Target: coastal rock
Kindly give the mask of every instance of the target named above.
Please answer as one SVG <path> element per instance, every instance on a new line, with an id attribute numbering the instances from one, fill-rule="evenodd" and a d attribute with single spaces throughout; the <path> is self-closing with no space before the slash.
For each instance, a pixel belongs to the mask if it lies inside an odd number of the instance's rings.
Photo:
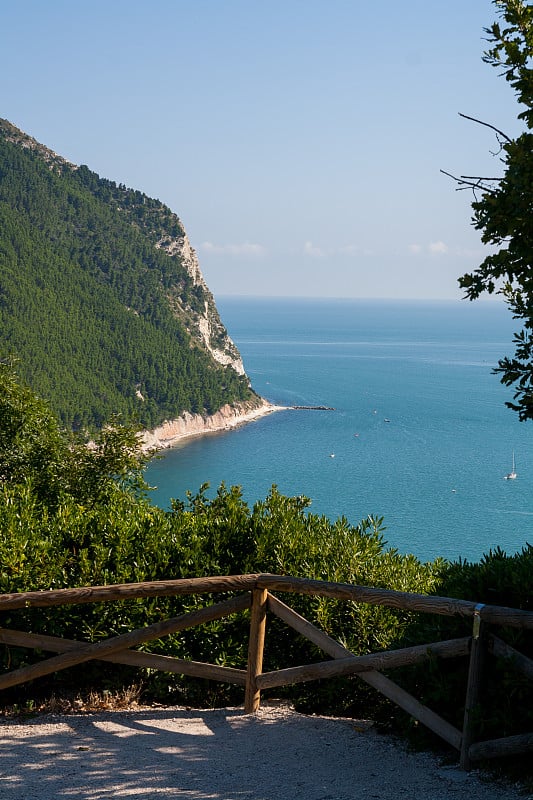
<path id="1" fill-rule="evenodd" d="M 150 431 L 145 431 L 141 436 L 142 446 L 145 451 L 151 451 L 170 447 L 180 440 L 189 437 L 220 431 L 229 430 L 257 419 L 266 415 L 282 409 L 282 407 L 273 405 L 261 398 L 257 398 L 257 401 L 224 406 L 214 414 L 210 415 L 194 414 L 186 412 L 178 418 L 170 421 L 166 421 L 160 426 Z"/>
<path id="2" fill-rule="evenodd" d="M 179 298 L 168 297 L 170 301 L 177 299 L 178 305 L 175 311 L 185 310 L 187 314 L 187 320 L 193 320 L 194 331 L 188 324 L 188 330 L 198 338 L 216 361 L 225 366 L 231 366 L 239 375 L 244 375 L 245 371 L 241 356 L 222 323 L 212 294 L 208 288 L 201 270 L 196 252 L 190 243 L 185 231 L 182 236 L 174 238 L 167 236 L 159 240 L 156 246 L 172 256 L 177 256 L 193 281 L 194 286 L 200 286 L 202 290 L 202 296 L 205 298 L 201 309 L 194 308 Z"/>

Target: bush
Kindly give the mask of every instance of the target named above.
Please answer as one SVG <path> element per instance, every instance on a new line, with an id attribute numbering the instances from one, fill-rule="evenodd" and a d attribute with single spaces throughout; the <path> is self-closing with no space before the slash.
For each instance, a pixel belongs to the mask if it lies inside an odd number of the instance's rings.
<path id="1" fill-rule="evenodd" d="M 488 604 L 504 606 L 533 611 L 533 596 L 531 590 L 531 577 L 533 573 L 533 548 L 527 544 L 519 553 L 509 556 L 499 548 L 490 551 L 477 563 L 461 561 L 448 564 L 442 575 L 437 594 Z M 533 729 L 533 683 L 522 675 L 509 660 L 495 657 L 489 654 L 484 660 L 482 691 L 479 708 L 476 713 L 476 738 L 487 739 L 529 732 Z M 407 689 L 457 727 L 462 729 L 468 666 L 468 660 L 463 658 L 456 661 L 435 661 L 424 667 L 403 671 L 400 680 Z M 405 632 L 405 640 L 407 644 L 472 635 L 472 619 L 425 616 L 418 617 Z M 530 630 L 490 626 L 490 633 L 502 639 L 529 658 L 533 658 L 533 636 Z"/>

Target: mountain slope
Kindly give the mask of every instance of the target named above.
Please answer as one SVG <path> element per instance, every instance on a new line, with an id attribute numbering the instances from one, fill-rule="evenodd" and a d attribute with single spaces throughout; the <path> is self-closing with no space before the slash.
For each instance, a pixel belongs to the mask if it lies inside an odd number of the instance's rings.
<path id="1" fill-rule="evenodd" d="M 16 357 L 20 374 L 36 392 L 47 398 L 65 425 L 75 428 L 99 426 L 114 414 L 138 419 L 144 427 L 151 427 L 185 412 L 212 413 L 227 403 L 259 400 L 249 386 L 238 351 L 225 330 L 180 220 L 162 202 L 100 177 L 85 166 L 75 167 L 7 122 L 0 119 L 0 357 Z"/>

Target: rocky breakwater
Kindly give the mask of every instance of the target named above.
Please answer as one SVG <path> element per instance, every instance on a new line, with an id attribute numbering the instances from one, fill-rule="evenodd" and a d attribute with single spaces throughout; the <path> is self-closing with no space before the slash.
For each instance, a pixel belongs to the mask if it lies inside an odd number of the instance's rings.
<path id="1" fill-rule="evenodd" d="M 284 410 L 284 407 L 274 405 L 259 397 L 257 400 L 231 405 L 227 404 L 212 415 L 195 414 L 186 412 L 178 418 L 170 421 L 166 421 L 160 426 L 151 431 L 146 431 L 141 435 L 144 450 L 148 451 L 171 447 L 179 441 L 185 438 L 232 429 L 279 410 Z"/>

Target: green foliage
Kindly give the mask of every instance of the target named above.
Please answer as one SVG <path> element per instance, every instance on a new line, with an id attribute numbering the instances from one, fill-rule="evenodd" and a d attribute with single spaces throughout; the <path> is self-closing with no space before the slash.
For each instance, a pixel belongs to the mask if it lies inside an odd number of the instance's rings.
<path id="1" fill-rule="evenodd" d="M 500 547 L 490 551 L 477 563 L 462 561 L 454 563 L 448 568 L 443 588 L 450 597 L 463 597 L 487 604 L 508 606 L 533 612 L 533 595 L 531 591 L 531 584 L 533 573 L 533 547 L 528 544 L 518 553 L 509 556 Z"/>
<path id="2" fill-rule="evenodd" d="M 0 479 L 2 483 L 18 484 L 32 479 L 37 496 L 57 496 L 60 491 L 60 473 L 64 468 L 64 460 L 68 453 L 68 449 L 62 436 L 56 419 L 45 403 L 26 387 L 19 385 L 10 365 L 0 362 Z"/>
<path id="3" fill-rule="evenodd" d="M 117 420 L 105 426 L 89 444 L 80 436 L 76 436 L 61 429 L 58 421 L 45 402 L 19 380 L 11 365 L 0 362 L 0 487 L 31 487 L 32 497 L 47 507 L 54 507 L 65 497 L 71 497 L 81 504 L 107 499 L 119 490 L 140 494 L 146 487 L 142 473 L 146 458 L 141 452 L 135 429 L 120 425 Z"/>
<path id="4" fill-rule="evenodd" d="M 254 397 L 244 377 L 218 364 L 190 331 L 194 330 L 197 316 L 208 302 L 214 331 L 224 331 L 210 295 L 202 285 L 196 285 L 177 255 L 171 255 L 161 246 L 185 235 L 179 219 L 162 202 L 99 177 L 84 166 L 77 168 L 59 159 L 51 165 L 41 152 L 13 141 L 13 126 L 0 119 L 0 357 L 18 357 L 22 376 L 34 390 L 47 399 L 63 424 L 73 429 L 98 428 L 115 413 L 150 428 L 185 411 L 213 413 L 226 403 Z"/>
<path id="5" fill-rule="evenodd" d="M 500 150 L 500 159 L 504 166 L 504 176 L 500 179 L 477 179 L 459 181 L 465 185 L 473 186 L 476 198 L 472 205 L 474 227 L 482 232 L 482 241 L 496 248 L 476 270 L 463 276 L 458 280 L 470 300 L 476 299 L 484 292 L 502 294 L 515 318 L 523 321 L 523 329 L 514 335 L 515 356 L 502 358 L 496 371 L 505 385 L 515 387 L 514 401 L 506 404 L 518 413 L 521 420 L 533 419 L 533 281 L 532 266 L 533 244 L 533 69 L 533 6 L 521 0 L 496 0 L 495 5 L 503 20 L 503 26 L 496 22 L 486 32 L 492 47 L 486 52 L 484 60 L 499 69 L 516 93 L 519 103 L 525 107 L 517 117 L 526 124 L 526 131 L 513 140 L 496 129 Z"/>
<path id="6" fill-rule="evenodd" d="M 442 575 L 438 593 L 443 596 L 460 598 L 486 604 L 533 610 L 532 578 L 533 570 L 533 547 L 526 545 L 521 552 L 509 556 L 499 548 L 488 553 L 477 563 L 460 561 L 448 564 Z M 485 739 L 530 732 L 533 728 L 533 684 L 518 671 L 511 660 L 496 658 L 490 654 L 484 659 L 482 695 L 476 717 L 476 736 Z M 462 727 L 468 667 L 466 658 L 455 661 L 435 661 L 426 666 L 405 671 L 401 679 L 404 686 L 430 707 L 436 710 L 458 728 Z M 405 643 L 419 643 L 472 635 L 472 620 L 420 615 L 405 632 Z M 491 626 L 490 631 L 529 658 L 533 658 L 533 632 L 514 628 L 496 628 Z"/>

